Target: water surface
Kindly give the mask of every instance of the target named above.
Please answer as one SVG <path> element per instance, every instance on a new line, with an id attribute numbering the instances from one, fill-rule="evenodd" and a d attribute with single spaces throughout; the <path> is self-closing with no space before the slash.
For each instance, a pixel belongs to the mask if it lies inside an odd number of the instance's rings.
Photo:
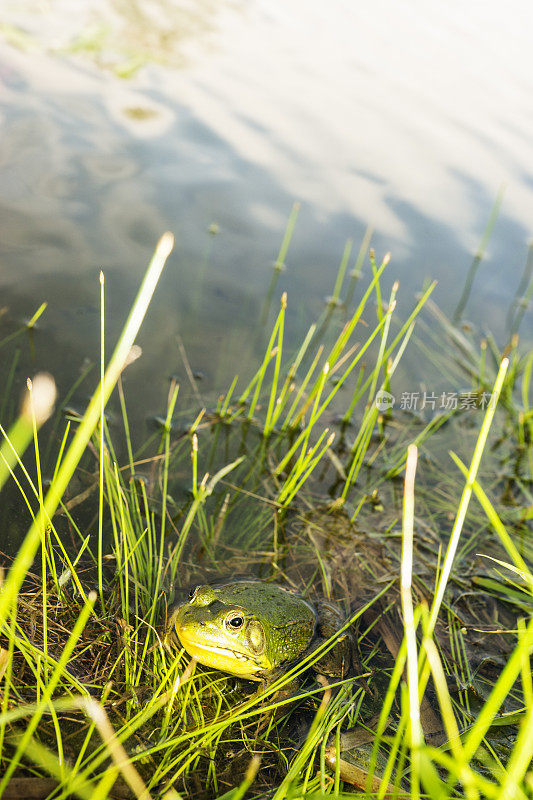
<path id="1" fill-rule="evenodd" d="M 106 274 L 108 342 L 115 342 L 158 236 L 167 228 L 176 234 L 176 246 L 140 336 L 144 356 L 127 372 L 128 397 L 137 421 L 164 408 L 170 374 L 179 375 L 186 404 L 188 387 L 178 344 L 182 340 L 193 370 L 203 373 L 202 392 L 211 397 L 228 387 L 234 373 L 248 374 L 263 351 L 266 334 L 259 322 L 271 271 L 293 201 L 302 205 L 287 264 L 274 293 L 289 292 L 289 343 L 300 339 L 330 293 L 347 237 L 354 240 L 354 258 L 367 226 L 374 228 L 372 243 L 379 257 L 391 250 L 388 284 L 400 280 L 399 309 L 404 315 L 426 278 L 439 279 L 435 300 L 452 314 L 499 190 L 505 189 L 500 214 L 464 315 L 482 329 L 489 325 L 503 345 L 507 312 L 520 282 L 532 228 L 533 192 L 533 75 L 530 36 L 533 13 L 527 1 L 432 4 L 383 0 L 367 4 L 333 0 L 327 4 L 298 0 L 287 4 L 274 0 L 178 2 L 100 0 L 96 3 L 41 2 L 4 2 L 0 44 L 1 112 L 0 169 L 0 271 L 6 331 L 48 301 L 36 339 L 34 366 L 51 370 L 65 391 L 85 360 L 98 358 L 98 270 Z M 410 381 L 423 380 L 425 367 L 413 358 Z M 528 312 L 521 327 L 524 340 L 532 340 L 532 314 Z"/>

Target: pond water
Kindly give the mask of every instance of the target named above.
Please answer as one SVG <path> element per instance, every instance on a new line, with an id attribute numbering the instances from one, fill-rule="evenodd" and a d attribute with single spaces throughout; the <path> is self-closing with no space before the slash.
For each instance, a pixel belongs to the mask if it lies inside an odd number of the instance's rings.
<path id="1" fill-rule="evenodd" d="M 289 343 L 301 338 L 331 292 L 346 240 L 354 239 L 354 259 L 368 225 L 378 258 L 392 251 L 387 283 L 400 279 L 399 313 L 411 307 L 414 295 L 429 277 L 439 281 L 434 298 L 450 314 L 457 305 L 469 267 L 499 192 L 504 189 L 500 212 L 464 315 L 481 328 L 488 324 L 503 345 L 507 313 L 523 274 L 533 223 L 533 60 L 530 37 L 533 13 L 529 0 L 424 3 L 420 0 L 375 0 L 370 4 L 333 0 L 327 4 L 303 0 L 121 1 L 3 0 L 0 27 L 1 130 L 0 151 L 0 251 L 3 331 L 30 316 L 44 299 L 49 303 L 36 336 L 35 367 L 50 369 L 65 392 L 85 360 L 98 359 L 99 269 L 106 273 L 108 342 L 116 340 L 157 238 L 167 229 L 174 232 L 177 243 L 139 338 L 144 356 L 128 370 L 127 397 L 138 420 L 164 409 L 169 376 L 176 373 L 186 385 L 178 341 L 182 342 L 193 370 L 204 374 L 203 389 L 207 395 L 225 390 L 235 373 L 249 374 L 263 351 L 266 335 L 258 320 L 290 209 L 296 200 L 301 206 L 293 241 L 275 293 L 289 292 Z M 532 314 L 528 310 L 520 330 L 526 341 L 532 338 Z"/>

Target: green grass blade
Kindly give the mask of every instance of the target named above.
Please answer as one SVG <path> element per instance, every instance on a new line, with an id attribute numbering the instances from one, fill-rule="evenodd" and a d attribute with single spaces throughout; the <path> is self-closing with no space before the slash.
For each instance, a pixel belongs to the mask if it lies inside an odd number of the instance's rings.
<path id="1" fill-rule="evenodd" d="M 4 620 L 7 612 L 18 592 L 25 576 L 32 562 L 39 542 L 40 532 L 47 520 L 52 518 L 59 503 L 96 426 L 101 412 L 101 396 L 106 403 L 122 370 L 141 324 L 158 281 L 173 244 L 172 234 L 165 234 L 159 242 L 125 326 L 105 374 L 104 382 L 98 388 L 92 398 L 70 446 L 59 469 L 55 480 L 50 487 L 44 502 L 19 551 L 0 593 L 0 622 Z"/>

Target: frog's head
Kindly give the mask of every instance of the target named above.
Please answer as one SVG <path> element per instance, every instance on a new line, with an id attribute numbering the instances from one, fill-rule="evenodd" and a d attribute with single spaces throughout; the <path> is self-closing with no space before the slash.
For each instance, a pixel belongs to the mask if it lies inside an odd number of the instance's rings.
<path id="1" fill-rule="evenodd" d="M 264 584 L 259 581 L 243 581 L 218 586 L 200 585 L 191 594 L 188 601 L 178 608 L 172 618 L 172 623 L 184 649 L 202 664 L 247 679 L 260 680 L 285 662 L 293 659 L 305 650 L 314 633 L 315 616 L 311 607 L 304 601 L 287 592 L 280 587 Z"/>

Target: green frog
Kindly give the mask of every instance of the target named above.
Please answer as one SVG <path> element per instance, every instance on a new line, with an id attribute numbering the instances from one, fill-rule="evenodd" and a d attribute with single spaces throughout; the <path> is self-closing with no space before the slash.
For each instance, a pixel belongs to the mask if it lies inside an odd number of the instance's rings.
<path id="1" fill-rule="evenodd" d="M 171 623 L 184 649 L 201 664 L 248 680 L 270 682 L 319 648 L 338 633 L 333 647 L 319 656 L 312 666 L 315 671 L 328 677 L 339 678 L 349 673 L 354 663 L 354 644 L 349 630 L 341 630 L 345 621 L 338 609 L 326 600 L 314 605 L 283 587 L 258 580 L 237 580 L 216 585 L 200 585 L 191 593 L 189 599 L 177 608 L 171 618 Z"/>
<path id="2" fill-rule="evenodd" d="M 325 599 L 313 604 L 281 586 L 256 580 L 235 580 L 213 585 L 201 585 L 191 592 L 188 600 L 177 607 L 171 617 L 169 627 L 178 637 L 184 649 L 201 664 L 242 678 L 268 684 L 313 653 L 328 641 L 334 643 L 329 651 L 318 654 L 311 666 L 314 671 L 328 678 L 339 679 L 358 668 L 355 645 L 349 628 L 343 629 L 346 621 L 338 608 Z M 341 777 L 364 790 L 367 772 L 362 767 L 356 767 L 337 755 L 334 736 L 326 750 L 328 762 L 334 769 L 338 759 Z M 353 758 L 362 745 L 346 743 L 349 753 L 341 755 Z M 370 691 L 364 681 L 365 691 Z"/>

